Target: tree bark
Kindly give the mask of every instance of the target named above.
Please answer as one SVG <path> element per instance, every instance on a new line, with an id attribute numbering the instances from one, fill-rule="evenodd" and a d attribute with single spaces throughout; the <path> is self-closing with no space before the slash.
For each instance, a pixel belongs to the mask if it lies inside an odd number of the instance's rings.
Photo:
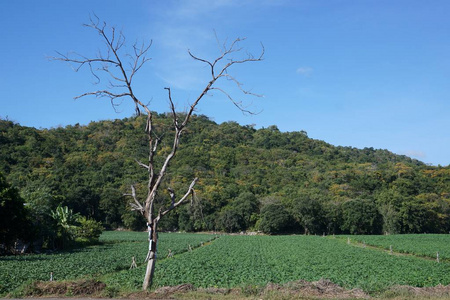
<path id="1" fill-rule="evenodd" d="M 146 290 L 151 286 L 154 273 L 156 260 L 155 258 L 156 252 L 151 252 L 152 257 L 148 260 L 147 265 L 145 277 L 144 276 L 143 288 L 144 292 Z"/>
<path id="2" fill-rule="evenodd" d="M 149 236 L 149 247 L 147 256 L 146 260 L 147 264 L 146 272 L 143 283 L 143 290 L 147 290 L 151 286 L 155 268 L 157 251 L 157 244 L 158 240 L 157 229 L 157 224 L 159 220 L 157 218 L 147 223 L 147 225 Z M 148 225 L 152 223 L 152 226 Z"/>

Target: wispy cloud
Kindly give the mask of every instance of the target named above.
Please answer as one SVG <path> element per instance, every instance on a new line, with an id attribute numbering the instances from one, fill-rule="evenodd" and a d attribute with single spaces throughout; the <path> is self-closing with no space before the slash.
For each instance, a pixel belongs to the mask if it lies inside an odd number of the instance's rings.
<path id="1" fill-rule="evenodd" d="M 184 90 L 194 90 L 199 88 L 199 84 L 205 82 L 205 78 L 209 73 L 205 68 L 206 65 L 197 62 L 189 56 L 188 50 L 190 50 L 196 55 L 203 58 L 208 58 L 210 53 L 213 51 L 211 46 L 215 46 L 214 35 L 212 29 L 209 33 L 205 30 L 194 26 L 179 27 L 173 26 L 166 26 L 161 28 L 159 36 L 155 38 L 161 52 L 155 65 L 157 76 L 166 82 L 169 86 Z"/>
<path id="2" fill-rule="evenodd" d="M 188 53 L 188 49 L 198 57 L 209 60 L 213 60 L 221 54 L 222 43 L 231 41 L 241 36 L 234 36 L 233 28 L 247 28 L 239 24 L 248 22 L 248 18 L 243 18 L 243 12 L 255 9 L 267 8 L 287 2 L 285 0 L 281 1 L 265 0 L 261 1 L 247 0 L 219 0 L 215 1 L 205 0 L 192 0 L 188 1 L 175 1 L 156 6 L 157 11 L 154 12 L 158 19 L 150 27 L 154 44 L 159 50 L 159 54 L 153 62 L 157 76 L 170 86 L 186 91 L 198 90 L 210 77 L 210 72 L 205 65 L 191 58 Z M 238 11 L 240 17 L 233 17 Z M 236 34 L 246 34 L 245 31 Z"/>
<path id="3" fill-rule="evenodd" d="M 204 65 L 193 59 L 189 56 L 188 50 L 191 50 L 193 54 L 201 58 L 210 59 L 216 55 L 219 51 L 214 32 L 214 25 L 222 20 L 212 20 L 222 15 L 217 12 L 223 10 L 227 10 L 235 5 L 239 5 L 239 1 L 228 1 L 222 0 L 209 2 L 205 0 L 195 0 L 191 1 L 179 1 L 169 2 L 165 5 L 158 6 L 159 10 L 158 13 L 159 19 L 153 26 L 152 31 L 154 32 L 153 39 L 160 52 L 157 60 L 154 61 L 155 65 L 156 75 L 171 87 L 186 91 L 191 91 L 200 89 L 203 83 L 208 81 L 210 73 L 206 70 Z"/>
<path id="4" fill-rule="evenodd" d="M 423 159 L 424 158 L 426 158 L 426 154 L 422 151 L 410 150 L 405 150 L 407 151 L 402 151 L 401 154 L 411 157 Z"/>
<path id="5" fill-rule="evenodd" d="M 299 67 L 296 71 L 296 73 L 304 76 L 309 77 L 313 72 L 313 68 L 309 67 Z"/>

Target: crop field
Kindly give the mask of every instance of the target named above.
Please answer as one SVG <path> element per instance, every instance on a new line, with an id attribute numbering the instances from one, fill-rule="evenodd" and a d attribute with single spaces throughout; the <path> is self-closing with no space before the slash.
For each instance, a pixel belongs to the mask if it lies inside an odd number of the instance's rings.
<path id="1" fill-rule="evenodd" d="M 346 288 L 360 288 L 367 292 L 377 292 L 396 284 L 416 286 L 450 285 L 450 264 L 447 260 L 440 263 L 419 257 L 391 255 L 383 250 L 346 245 L 346 237 L 294 236 L 234 236 L 228 235 L 217 237 L 213 235 L 169 233 L 160 235 L 155 280 L 155 286 L 163 286 L 190 283 L 197 287 L 229 287 L 263 286 L 270 282 L 281 283 L 298 280 L 316 281 L 322 278 L 330 280 Z M 101 238 L 104 244 L 69 252 L 50 254 L 0 257 L 0 296 L 12 291 L 28 280 L 49 280 L 49 273 L 54 272 L 54 280 L 76 279 L 81 277 L 98 278 L 112 288 L 123 290 L 140 289 L 145 271 L 144 259 L 147 247 L 146 233 L 122 232 L 105 232 Z M 408 238 L 417 240 L 417 247 L 428 248 L 429 240 L 422 244 L 424 235 L 415 235 Z M 440 235 L 425 235 L 436 243 L 443 243 Z M 129 270 L 132 255 L 136 257 L 138 268 Z M 169 249 L 176 254 L 171 258 L 166 258 Z M 194 249 L 190 252 L 189 245 Z"/>
<path id="2" fill-rule="evenodd" d="M 345 240 L 347 237 L 354 241 L 361 243 L 365 243 L 368 245 L 378 247 L 388 250 L 390 250 L 391 245 L 394 252 L 406 253 L 436 259 L 437 253 L 438 251 L 440 259 L 449 260 L 450 262 L 450 234 L 423 234 L 419 235 L 411 234 L 400 235 L 395 235 L 373 236 L 368 235 L 350 236 L 345 236 Z"/>
<path id="3" fill-rule="evenodd" d="M 373 249 L 354 247 L 348 245 L 340 239 L 326 238 L 314 236 L 223 236 L 210 245 L 161 262 L 158 266 L 156 273 L 156 282 L 159 286 L 180 284 L 188 282 L 201 287 L 215 286 L 220 287 L 230 287 L 250 285 L 264 285 L 269 282 L 282 283 L 302 279 L 309 281 L 314 281 L 324 278 L 348 288 L 361 288 L 368 292 L 381 290 L 395 284 L 418 286 L 431 286 L 450 283 L 450 264 L 444 263 L 439 264 L 435 262 L 414 257 L 394 256 Z M 143 276 L 136 272 L 139 279 Z"/>
<path id="4" fill-rule="evenodd" d="M 133 255 L 138 263 L 144 260 L 148 250 L 147 233 L 143 232 L 104 232 L 100 239 L 104 244 L 60 253 L 0 257 L 0 295 L 12 290 L 29 280 L 49 280 L 52 271 L 55 280 L 74 279 L 89 276 L 93 277 L 124 270 L 128 270 L 131 264 Z M 203 242 L 207 242 L 216 236 L 211 235 L 197 234 L 182 234 L 176 233 L 172 234 L 160 233 L 159 238 L 159 256 L 166 257 L 170 248 L 174 254 L 189 250 L 189 246 L 196 247 Z"/>

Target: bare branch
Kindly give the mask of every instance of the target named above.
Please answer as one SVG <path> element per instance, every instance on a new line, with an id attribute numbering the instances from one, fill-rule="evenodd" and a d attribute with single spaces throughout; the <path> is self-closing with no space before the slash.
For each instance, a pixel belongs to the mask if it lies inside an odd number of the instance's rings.
<path id="1" fill-rule="evenodd" d="M 160 140 L 160 137 L 156 137 L 154 146 L 153 146 L 152 150 L 151 150 L 153 154 L 155 154 L 157 149 L 158 144 Z"/>
<path id="2" fill-rule="evenodd" d="M 169 187 L 167 190 L 168 190 L 170 195 L 171 201 L 171 207 L 173 207 L 175 203 L 175 193 L 173 189 Z"/>
<path id="3" fill-rule="evenodd" d="M 174 103 L 172 99 L 171 93 L 171 89 L 166 87 L 165 89 L 168 91 L 168 96 L 170 107 L 172 113 L 173 123 L 174 121 L 174 126 L 179 129 L 180 128 L 178 124 L 178 117 L 175 108 Z"/>
<path id="4" fill-rule="evenodd" d="M 132 81 L 135 75 L 150 58 L 147 58 L 147 54 L 152 44 L 152 42 L 133 45 L 133 54 L 121 54 L 126 41 L 125 37 L 122 31 L 117 31 L 115 27 L 110 27 L 107 33 L 107 26 L 105 22 L 101 23 L 98 17 L 94 14 L 90 19 L 90 23 L 83 25 L 92 29 L 100 35 L 105 45 L 105 49 L 103 53 L 99 51 L 96 57 L 86 57 L 75 52 L 65 55 L 57 52 L 58 56 L 49 58 L 52 60 L 57 60 L 70 63 L 75 71 L 79 71 L 82 67 L 87 65 L 97 84 L 101 82 L 101 77 L 100 73 L 104 73 L 108 78 L 109 88 L 104 90 L 98 90 L 93 92 L 85 93 L 75 98 L 76 99 L 87 96 L 92 95 L 99 97 L 109 97 L 113 105 L 115 99 L 128 96 L 134 101 L 137 115 L 140 115 L 142 108 L 150 115 L 150 111 L 146 105 L 137 98 L 132 88 Z M 114 92 L 111 90 L 119 90 L 119 92 Z M 124 65 L 123 57 L 126 60 Z M 125 65 L 129 66 L 128 70 Z"/>
<path id="5" fill-rule="evenodd" d="M 242 101 L 235 101 L 226 91 L 221 88 L 217 87 L 213 87 L 212 90 L 217 90 L 223 93 L 236 107 L 244 113 L 251 114 L 249 115 L 253 115 L 258 114 L 244 108 Z"/>
<path id="6" fill-rule="evenodd" d="M 161 209 L 158 215 L 157 219 L 159 222 L 159 219 L 177 207 L 184 203 L 184 201 L 190 196 L 188 195 L 194 196 L 195 192 L 193 188 L 198 180 L 198 178 L 195 178 L 191 183 L 189 187 L 187 192 L 185 194 L 180 200 L 172 205 L 167 209 L 163 211 Z"/>
<path id="7" fill-rule="evenodd" d="M 138 200 L 136 195 L 136 191 L 134 186 L 132 184 L 131 187 L 132 193 L 130 194 L 124 194 L 124 196 L 131 196 L 135 202 L 136 203 L 130 203 L 130 206 L 132 207 L 132 211 L 133 210 L 139 211 L 142 214 L 144 214 L 144 209 L 142 205 Z"/>
<path id="8" fill-rule="evenodd" d="M 253 114 L 257 113 L 252 112 L 244 107 L 241 101 L 236 100 L 227 92 L 221 88 L 214 85 L 218 79 L 223 77 L 234 82 L 240 91 L 247 95 L 262 97 L 262 95 L 255 94 L 242 88 L 242 83 L 228 73 L 229 68 L 236 64 L 241 64 L 249 62 L 255 62 L 263 60 L 265 49 L 263 45 L 261 44 L 262 49 L 260 54 L 257 58 L 248 53 L 246 58 L 239 60 L 235 60 L 231 57 L 228 61 L 222 68 L 217 69 L 217 64 L 232 54 L 243 50 L 237 46 L 237 45 L 246 38 L 237 38 L 228 46 L 224 43 L 221 50 L 222 54 L 212 62 L 195 56 L 189 49 L 188 51 L 189 55 L 195 60 L 205 63 L 210 66 L 212 79 L 197 99 L 191 106 L 181 127 L 187 126 L 186 125 L 199 102 L 208 91 L 214 89 L 221 92 L 239 109 L 244 113 Z"/>
<path id="9" fill-rule="evenodd" d="M 188 54 L 195 60 L 208 64 L 210 66 L 212 74 L 212 78 L 215 78 L 214 71 L 214 65 L 210 62 L 204 59 L 202 59 L 198 57 L 191 53 L 191 52 L 188 48 Z"/>
<path id="10" fill-rule="evenodd" d="M 135 160 L 140 166 L 145 168 L 147 169 L 151 168 L 149 166 L 137 160 Z"/>
<path id="11" fill-rule="evenodd" d="M 108 97 L 112 99 L 120 98 L 123 97 L 130 96 L 130 94 L 128 93 L 116 94 L 111 92 L 107 90 L 100 90 L 98 91 L 90 92 L 74 97 L 74 99 L 78 99 L 86 96 L 93 95 L 97 97 Z"/>
<path id="12" fill-rule="evenodd" d="M 131 69 L 130 80 L 130 84 L 132 81 L 134 76 L 141 68 L 146 62 L 150 60 L 150 58 L 147 58 L 146 55 L 148 51 L 152 45 L 152 41 L 151 40 L 147 46 L 144 42 L 141 45 L 139 49 L 136 45 L 136 42 L 133 46 L 134 54 L 135 59 L 133 59 L 133 64 L 130 63 Z"/>

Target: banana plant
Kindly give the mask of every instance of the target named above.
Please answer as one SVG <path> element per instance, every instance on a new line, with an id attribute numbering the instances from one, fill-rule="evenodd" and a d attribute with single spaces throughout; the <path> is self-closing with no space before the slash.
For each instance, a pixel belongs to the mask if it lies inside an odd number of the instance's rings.
<path id="1" fill-rule="evenodd" d="M 74 239 L 74 233 L 77 227 L 76 224 L 79 217 L 79 213 L 73 213 L 73 210 L 68 208 L 67 206 L 62 207 L 60 204 L 54 211 L 51 211 L 51 217 L 56 221 L 57 233 L 57 237 L 60 241 L 61 248 L 65 248 L 68 243 Z"/>

